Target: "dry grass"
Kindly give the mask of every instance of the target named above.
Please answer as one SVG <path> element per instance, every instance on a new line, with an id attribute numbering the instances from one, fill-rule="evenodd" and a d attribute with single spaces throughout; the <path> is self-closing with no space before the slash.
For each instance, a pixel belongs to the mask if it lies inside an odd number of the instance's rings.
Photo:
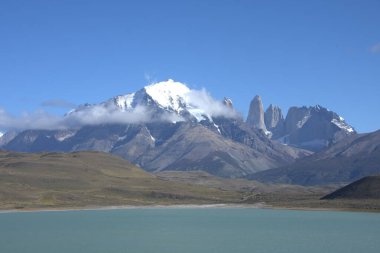
<path id="1" fill-rule="evenodd" d="M 0 209 L 29 208 L 54 208 L 77 207 L 123 205 L 181 204 L 235 202 L 240 200 L 241 194 L 237 192 L 220 190 L 203 186 L 195 186 L 190 184 L 165 181 L 140 169 L 127 161 L 109 154 L 96 152 L 80 152 L 67 154 L 59 153 L 49 153 L 33 154 L 0 152 Z"/>
<path id="2" fill-rule="evenodd" d="M 26 153 L 0 152 L 0 209 L 43 209 L 96 207 L 130 205 L 155 205 L 228 203 L 247 204 L 265 203 L 274 207 L 295 208 L 326 208 L 373 211 L 380 211 L 380 201 L 372 200 L 319 200 L 322 196 L 335 190 L 337 186 L 325 187 L 306 187 L 290 185 L 270 185 L 242 179 L 224 179 L 201 172 L 166 172 L 153 175 L 146 172 L 125 160 L 106 153 L 92 152 L 27 154 Z"/>

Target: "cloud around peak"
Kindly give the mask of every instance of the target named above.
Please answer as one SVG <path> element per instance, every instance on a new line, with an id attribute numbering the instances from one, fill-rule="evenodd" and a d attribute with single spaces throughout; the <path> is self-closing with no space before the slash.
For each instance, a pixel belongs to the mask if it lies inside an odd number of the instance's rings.
<path id="1" fill-rule="evenodd" d="M 150 122 L 152 117 L 151 113 L 144 107 L 137 107 L 130 111 L 125 111 L 109 110 L 99 105 L 95 105 L 85 109 L 86 110 L 81 110 L 74 113 L 69 113 L 63 116 L 52 115 L 42 110 L 31 113 L 24 113 L 20 116 L 14 116 L 9 114 L 4 110 L 0 108 L 0 129 L 11 129 L 16 130 L 35 129 L 52 130 L 73 129 L 81 127 L 85 125 L 113 124 L 117 123 L 122 124 L 133 124 Z"/>
<path id="2" fill-rule="evenodd" d="M 177 113 L 163 110 L 159 115 L 147 105 L 137 105 L 127 110 L 122 110 L 115 105 L 109 106 L 104 106 L 104 102 L 100 104 L 80 106 L 62 116 L 53 115 L 42 109 L 32 113 L 27 112 L 17 116 L 12 115 L 0 108 L 0 130 L 8 130 L 43 129 L 47 130 L 62 129 L 70 129 L 79 128 L 85 125 L 114 124 L 134 124 L 156 122 L 156 121 L 175 122 L 184 121 L 185 119 Z M 190 90 L 183 96 L 184 101 L 190 108 L 201 109 L 207 118 L 217 117 L 236 118 L 240 116 L 234 109 L 227 106 L 221 101 L 215 100 L 205 89 L 197 90 Z M 63 100 L 57 99 L 44 101 L 41 106 L 48 107 L 73 108 L 73 104 Z"/>
<path id="3" fill-rule="evenodd" d="M 212 117 L 218 117 L 235 118 L 239 117 L 239 114 L 232 108 L 227 106 L 221 101 L 215 100 L 204 88 L 200 90 L 191 90 L 186 96 L 186 102 L 196 107 L 201 108 L 209 115 Z"/>

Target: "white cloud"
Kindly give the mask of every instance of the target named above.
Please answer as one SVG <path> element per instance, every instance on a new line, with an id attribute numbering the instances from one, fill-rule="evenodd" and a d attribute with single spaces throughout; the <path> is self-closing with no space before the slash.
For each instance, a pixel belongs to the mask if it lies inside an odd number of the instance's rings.
<path id="1" fill-rule="evenodd" d="M 198 108 L 202 108 L 206 113 L 212 117 L 219 117 L 221 116 L 229 118 L 235 118 L 239 116 L 237 112 L 233 109 L 227 106 L 226 106 L 220 101 L 213 99 L 211 96 L 205 89 L 200 89 L 202 90 L 192 90 L 188 93 L 186 95 L 186 103 L 193 106 Z"/>
<path id="2" fill-rule="evenodd" d="M 46 130 L 60 129 L 77 128 L 85 125 L 89 125 L 119 123 L 139 123 L 151 121 L 151 113 L 147 111 L 144 107 L 137 107 L 131 111 L 110 111 L 100 106 L 93 106 L 89 108 L 75 113 L 68 114 L 64 116 L 56 116 L 43 111 L 39 111 L 32 113 L 25 113 L 18 117 L 9 114 L 2 109 L 0 109 L 0 129 L 14 129 L 18 130 L 31 129 L 48 129 Z"/>
<path id="3" fill-rule="evenodd" d="M 80 106 L 78 110 L 74 110 L 63 116 L 58 116 L 50 114 L 42 110 L 32 113 L 25 113 L 20 116 L 14 116 L 9 114 L 4 110 L 0 108 L 0 130 L 4 130 L 45 129 L 49 130 L 58 129 L 73 129 L 78 128 L 84 125 L 113 124 L 117 123 L 122 124 L 130 124 L 147 123 L 155 121 L 177 122 L 185 120 L 177 114 L 168 112 L 158 115 L 145 106 L 137 106 L 128 110 L 121 110 L 113 104 L 108 104 L 103 103 L 98 105 L 86 105 Z M 195 112 L 200 112 L 201 115 L 205 114 L 211 117 L 219 117 L 236 118 L 240 116 L 234 109 L 224 105 L 223 102 L 213 99 L 205 89 L 200 90 L 190 90 L 184 97 L 186 104 L 193 108 Z M 64 107 L 70 105 L 66 101 L 56 100 L 50 100 L 43 103 L 46 106 L 57 106 Z"/>
<path id="4" fill-rule="evenodd" d="M 150 112 L 144 107 L 138 106 L 132 110 L 128 111 L 114 110 L 110 110 L 110 109 L 100 105 L 96 105 L 71 113 L 70 113 L 64 117 L 64 124 L 70 128 L 85 125 L 109 124 L 116 123 L 142 123 L 151 121 L 152 116 Z"/>
<path id="5" fill-rule="evenodd" d="M 380 43 L 378 43 L 374 45 L 370 48 L 370 52 L 375 53 L 373 54 L 380 53 Z"/>
<path id="6" fill-rule="evenodd" d="M 53 129 L 57 129 L 63 128 L 63 118 L 58 116 L 51 115 L 43 111 L 39 111 L 32 113 L 23 113 L 21 116 L 17 117 L 9 114 L 4 110 L 0 108 L 0 129 Z"/>

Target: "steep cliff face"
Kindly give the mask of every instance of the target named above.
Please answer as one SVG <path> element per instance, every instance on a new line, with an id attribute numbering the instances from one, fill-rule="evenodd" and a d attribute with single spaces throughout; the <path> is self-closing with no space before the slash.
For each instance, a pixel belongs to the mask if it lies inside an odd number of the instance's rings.
<path id="1" fill-rule="evenodd" d="M 291 107 L 285 120 L 285 130 L 284 135 L 279 139 L 284 143 L 315 151 L 320 150 L 349 136 L 357 132 L 349 125 L 338 114 L 319 105 L 311 107 Z"/>
<path id="2" fill-rule="evenodd" d="M 255 96 L 252 101 L 251 101 L 248 115 L 247 120 L 246 119 L 247 124 L 256 129 L 258 129 L 262 130 L 266 133 L 268 132 L 265 124 L 264 117 L 264 111 L 262 101 L 260 96 Z"/>
<path id="3" fill-rule="evenodd" d="M 249 112 L 246 122 L 250 126 L 255 129 L 260 129 L 270 138 L 281 142 L 284 144 L 312 151 L 319 151 L 351 135 L 357 134 L 353 127 L 346 123 L 344 119 L 336 113 L 325 108 L 319 105 L 314 106 L 290 107 L 285 119 L 280 108 L 271 104 L 264 113 L 263 110 L 263 104 L 260 96 L 255 96 L 250 105 Z"/>
<path id="4" fill-rule="evenodd" d="M 271 132 L 272 134 L 272 138 L 276 139 L 276 138 L 281 136 L 283 134 L 285 127 L 285 123 L 283 115 L 281 109 L 277 106 L 275 106 L 271 104 L 267 109 L 265 112 L 264 116 L 265 124 L 267 128 L 267 130 Z"/>

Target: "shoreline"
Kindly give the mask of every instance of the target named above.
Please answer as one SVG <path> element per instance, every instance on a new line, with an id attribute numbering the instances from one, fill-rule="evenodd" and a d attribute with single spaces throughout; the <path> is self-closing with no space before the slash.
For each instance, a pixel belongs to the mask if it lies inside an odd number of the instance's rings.
<path id="1" fill-rule="evenodd" d="M 246 209 L 261 209 L 278 210 L 301 211 L 321 211 L 344 212 L 379 213 L 379 211 L 374 211 L 363 209 L 337 208 L 332 207 L 330 208 L 320 207 L 322 208 L 304 207 L 287 207 L 275 206 L 267 204 L 263 202 L 262 203 L 248 204 L 231 204 L 227 203 L 221 204 L 185 204 L 163 205 L 132 205 L 110 206 L 93 206 L 85 207 L 49 208 L 36 208 L 14 209 L 8 209 L 0 210 L 0 215 L 6 213 L 25 213 L 56 212 L 64 212 L 87 211 L 96 211 L 119 210 L 146 209 L 210 209 L 214 208 L 219 209 L 237 208 Z"/>
<path id="2" fill-rule="evenodd" d="M 35 212 L 53 212 L 76 211 L 86 211 L 109 210 L 118 210 L 141 209 L 196 209 L 219 208 L 247 208 L 260 209 L 271 208 L 270 206 L 263 203 L 251 204 L 231 204 L 226 203 L 222 204 L 184 204 L 162 205 L 131 205 L 109 206 L 99 206 L 77 207 L 71 207 L 63 208 L 59 207 L 55 208 L 36 208 L 14 209 L 0 209 L 0 213 L 12 213 Z"/>

